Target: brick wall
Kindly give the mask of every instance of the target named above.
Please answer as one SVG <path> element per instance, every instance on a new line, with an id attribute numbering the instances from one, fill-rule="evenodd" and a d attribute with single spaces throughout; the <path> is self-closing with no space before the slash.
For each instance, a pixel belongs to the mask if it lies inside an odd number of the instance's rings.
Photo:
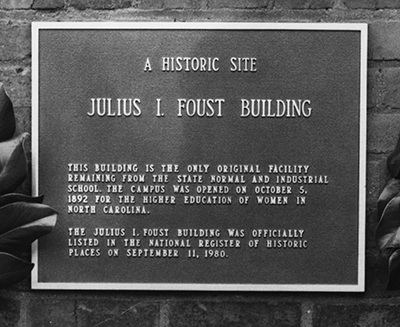
<path id="1" fill-rule="evenodd" d="M 15 107 L 18 131 L 30 131 L 31 71 L 30 25 L 32 21 L 187 21 L 300 22 L 364 22 L 369 24 L 368 69 L 368 138 L 367 171 L 367 209 L 366 292 L 361 294 L 309 293 L 244 293 L 180 292 L 52 291 L 31 291 L 28 279 L 0 292 L 0 326 L 157 326 L 161 327 L 200 326 L 291 326 L 311 327 L 348 326 L 400 326 L 400 292 L 385 292 L 386 263 L 377 250 L 374 239 L 374 232 L 378 219 L 376 212 L 376 201 L 388 178 L 385 163 L 386 157 L 396 143 L 400 130 L 400 0 L 0 0 L 0 67 L 1 81 L 5 83 Z"/>

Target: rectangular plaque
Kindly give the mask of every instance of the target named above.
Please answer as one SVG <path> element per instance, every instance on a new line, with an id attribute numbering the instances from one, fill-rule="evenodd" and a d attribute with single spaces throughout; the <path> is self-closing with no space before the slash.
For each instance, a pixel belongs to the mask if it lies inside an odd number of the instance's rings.
<path id="1" fill-rule="evenodd" d="M 45 194 L 44 202 L 59 212 L 55 230 L 34 244 L 32 288 L 39 289 L 219 290 L 250 291 L 364 291 L 366 119 L 366 54 L 367 26 L 363 24 L 176 23 L 102 23 L 33 23 L 33 194 Z"/>

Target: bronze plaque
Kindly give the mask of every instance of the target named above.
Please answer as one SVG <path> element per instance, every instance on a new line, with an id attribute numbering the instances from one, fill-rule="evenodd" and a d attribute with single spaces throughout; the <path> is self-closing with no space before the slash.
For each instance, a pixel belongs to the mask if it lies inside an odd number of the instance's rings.
<path id="1" fill-rule="evenodd" d="M 38 289 L 252 290 L 259 291 L 364 291 L 365 170 L 366 133 L 366 24 L 171 23 L 33 23 L 33 193 L 46 195 L 44 201 L 59 212 L 55 230 L 34 245 L 32 287 Z"/>

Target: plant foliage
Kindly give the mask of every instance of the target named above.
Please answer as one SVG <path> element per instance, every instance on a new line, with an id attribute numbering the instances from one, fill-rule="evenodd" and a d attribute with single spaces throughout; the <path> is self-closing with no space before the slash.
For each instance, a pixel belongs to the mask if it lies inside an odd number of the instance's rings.
<path id="1" fill-rule="evenodd" d="M 376 242 L 383 256 L 388 259 L 388 271 L 389 273 L 387 285 L 387 290 L 396 290 L 400 289 L 400 138 L 394 150 L 389 156 L 387 160 L 387 164 L 389 172 L 392 178 L 388 182 L 378 199 L 377 210 L 380 219 L 376 231 Z"/>
<path id="2" fill-rule="evenodd" d="M 0 288 L 4 288 L 25 278 L 29 275 L 34 265 L 30 262 L 23 259 L 25 251 L 29 249 L 30 244 L 38 238 L 47 234 L 52 230 L 56 223 L 57 213 L 47 205 L 42 204 L 43 196 L 35 197 L 16 193 L 27 176 L 27 163 L 24 145 L 27 133 L 15 135 L 16 123 L 12 103 L 6 92 L 2 83 L 0 83 Z"/>

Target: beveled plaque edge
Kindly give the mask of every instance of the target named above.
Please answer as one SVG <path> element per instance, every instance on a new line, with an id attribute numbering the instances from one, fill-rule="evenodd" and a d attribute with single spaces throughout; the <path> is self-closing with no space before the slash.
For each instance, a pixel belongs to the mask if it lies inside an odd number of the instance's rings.
<path id="1" fill-rule="evenodd" d="M 270 23 L 258 22 L 252 23 L 242 22 L 137 22 L 32 22 L 31 28 L 32 36 L 32 161 L 32 196 L 39 195 L 39 106 L 39 30 L 72 29 L 136 29 L 165 30 L 265 30 L 346 31 L 360 31 L 360 99 L 359 172 L 358 259 L 358 279 L 357 284 L 238 284 L 154 283 L 46 283 L 38 281 L 38 246 L 37 241 L 32 244 L 32 261 L 35 265 L 31 274 L 31 288 L 37 290 L 121 290 L 210 291 L 267 291 L 330 292 L 365 292 L 365 239 L 366 219 L 365 215 L 366 205 L 366 158 L 367 146 L 366 142 L 367 118 L 366 94 L 367 86 L 367 49 L 368 23 Z"/>

